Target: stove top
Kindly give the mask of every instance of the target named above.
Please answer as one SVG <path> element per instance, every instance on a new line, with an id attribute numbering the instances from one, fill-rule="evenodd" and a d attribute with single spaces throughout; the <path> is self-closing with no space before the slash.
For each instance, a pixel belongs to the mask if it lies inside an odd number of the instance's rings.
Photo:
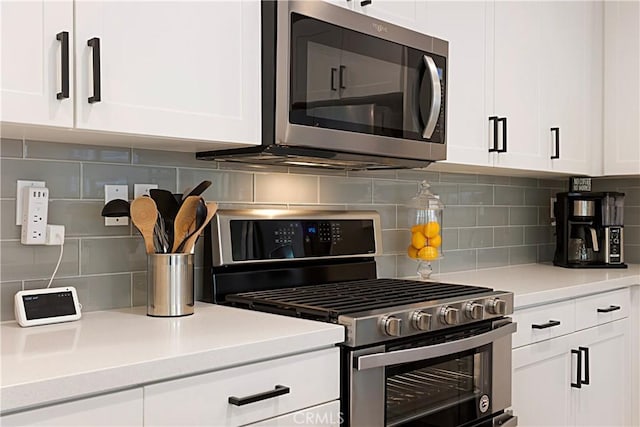
<path id="1" fill-rule="evenodd" d="M 226 296 L 226 301 L 238 306 L 323 321 L 337 323 L 340 315 L 379 309 L 388 309 L 404 305 L 464 296 L 490 291 L 492 289 L 481 287 L 431 282 L 391 279 L 371 279 L 307 286 L 251 292 L 245 292 Z"/>

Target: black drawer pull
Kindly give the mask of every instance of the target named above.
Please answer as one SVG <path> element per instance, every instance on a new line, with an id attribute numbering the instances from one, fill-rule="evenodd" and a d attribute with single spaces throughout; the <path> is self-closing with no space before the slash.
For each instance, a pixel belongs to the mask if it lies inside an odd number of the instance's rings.
<path id="1" fill-rule="evenodd" d="M 607 313 L 619 310 L 622 308 L 619 306 L 610 305 L 608 308 L 598 308 L 597 311 L 599 313 Z"/>
<path id="2" fill-rule="evenodd" d="M 589 385 L 590 383 L 590 377 L 589 356 L 589 348 L 580 346 L 579 349 L 580 352 L 583 352 L 584 356 L 584 363 L 585 367 L 584 372 L 585 374 L 584 379 L 580 379 L 580 383 L 585 385 Z"/>
<path id="3" fill-rule="evenodd" d="M 363 7 L 368 5 L 372 3 L 372 0 L 364 0 L 360 2 L 361 6 Z"/>
<path id="4" fill-rule="evenodd" d="M 506 116 L 501 118 L 500 119 L 499 117 L 497 121 L 502 123 L 503 148 L 497 150 L 498 153 L 506 153 L 507 151 L 507 120 Z"/>
<path id="5" fill-rule="evenodd" d="M 489 148 L 489 152 L 499 152 L 498 145 L 498 119 L 500 119 L 496 116 L 492 116 L 490 117 L 489 118 L 489 122 L 494 124 L 493 125 L 493 137 L 492 146 L 493 147 Z"/>
<path id="6" fill-rule="evenodd" d="M 56 93 L 56 97 L 58 100 L 70 98 L 69 97 L 70 71 L 69 66 L 69 33 L 66 31 L 62 31 L 56 35 L 56 39 L 61 42 L 61 92 Z"/>
<path id="7" fill-rule="evenodd" d="M 88 40 L 87 43 L 88 46 L 93 48 L 93 56 L 92 60 L 93 70 L 93 96 L 89 97 L 88 100 L 89 103 L 95 103 L 101 101 L 101 85 L 100 62 L 100 39 L 96 37 Z"/>
<path id="8" fill-rule="evenodd" d="M 276 385 L 274 390 L 269 391 L 248 396 L 244 397 L 238 397 L 232 396 L 228 398 L 228 403 L 232 404 L 236 406 L 241 406 L 252 403 L 272 398 L 286 394 L 290 393 L 290 388 L 286 386 L 280 385 Z"/>
<path id="9" fill-rule="evenodd" d="M 555 134 L 555 154 L 551 156 L 550 155 L 550 159 L 559 159 L 560 157 L 560 139 L 559 130 L 561 130 L 557 127 L 553 127 L 555 128 L 550 128 L 551 133 Z"/>
<path id="10" fill-rule="evenodd" d="M 554 320 L 550 320 L 550 321 L 544 324 L 532 324 L 532 329 L 544 329 L 553 327 L 558 326 L 562 323 L 559 321 Z"/>

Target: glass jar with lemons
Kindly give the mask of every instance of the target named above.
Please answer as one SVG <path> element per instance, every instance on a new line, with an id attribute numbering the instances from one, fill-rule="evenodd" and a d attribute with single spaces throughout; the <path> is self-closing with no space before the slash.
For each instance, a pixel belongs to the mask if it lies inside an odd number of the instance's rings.
<path id="1" fill-rule="evenodd" d="M 442 215 L 444 204 L 440 201 L 439 197 L 431 193 L 427 181 L 422 181 L 420 190 L 411 200 L 408 206 L 408 210 L 411 240 L 407 250 L 407 253 L 409 257 L 418 261 L 418 265 L 417 272 L 420 278 L 424 280 L 428 279 L 433 270 L 430 262 L 442 258 Z"/>

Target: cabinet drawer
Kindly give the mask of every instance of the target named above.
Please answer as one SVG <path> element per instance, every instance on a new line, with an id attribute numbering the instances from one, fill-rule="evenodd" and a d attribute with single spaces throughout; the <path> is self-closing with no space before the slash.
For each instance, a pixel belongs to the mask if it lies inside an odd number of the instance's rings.
<path id="1" fill-rule="evenodd" d="M 334 400 L 339 399 L 339 348 L 323 350 L 262 362 L 161 383 L 145 387 L 144 417 L 145 425 L 151 426 L 162 425 L 240 425 L 255 422 Z M 249 403 L 238 406 L 228 402 L 230 397 L 243 398 L 275 391 L 278 386 L 288 387 L 289 392 L 273 397 L 268 397 Z"/>
<path id="2" fill-rule="evenodd" d="M 573 301 L 566 301 L 533 308 L 515 311 L 512 317 L 518 324 L 518 329 L 513 338 L 512 347 L 514 348 L 536 342 L 542 341 L 573 332 L 575 329 L 575 307 Z"/>
<path id="3" fill-rule="evenodd" d="M 630 297 L 630 292 L 628 288 L 618 290 L 581 298 L 576 300 L 576 329 L 583 329 L 628 317 L 629 313 Z"/>
<path id="4" fill-rule="evenodd" d="M 316 427 L 322 427 L 339 426 L 341 423 L 340 404 L 338 400 L 299 411 L 249 425 L 252 427 L 296 427 L 306 425 Z"/>

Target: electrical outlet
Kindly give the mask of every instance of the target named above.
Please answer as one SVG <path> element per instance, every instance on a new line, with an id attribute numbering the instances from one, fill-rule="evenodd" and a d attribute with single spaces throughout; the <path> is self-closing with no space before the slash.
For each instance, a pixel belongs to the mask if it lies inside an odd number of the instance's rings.
<path id="1" fill-rule="evenodd" d="M 23 203 L 22 214 L 21 243 L 26 245 L 41 244 L 45 244 L 46 238 L 47 217 L 49 193 L 47 187 L 24 187 L 22 199 Z"/>
<path id="2" fill-rule="evenodd" d="M 128 191 L 128 185 L 105 185 L 104 188 L 105 200 L 104 198 L 105 204 L 111 200 L 118 199 L 129 200 Z M 113 226 L 128 225 L 129 223 L 129 217 L 105 217 L 105 226 Z"/>
<path id="3" fill-rule="evenodd" d="M 159 185 L 155 184 L 134 184 L 134 199 L 145 195 L 150 196 L 149 190 L 152 189 L 157 189 Z"/>
<path id="4" fill-rule="evenodd" d="M 23 192 L 25 187 L 45 187 L 46 183 L 44 181 L 18 180 L 16 188 L 16 225 L 22 225 L 22 220 L 23 216 L 22 211 L 24 202 L 23 201 Z"/>

